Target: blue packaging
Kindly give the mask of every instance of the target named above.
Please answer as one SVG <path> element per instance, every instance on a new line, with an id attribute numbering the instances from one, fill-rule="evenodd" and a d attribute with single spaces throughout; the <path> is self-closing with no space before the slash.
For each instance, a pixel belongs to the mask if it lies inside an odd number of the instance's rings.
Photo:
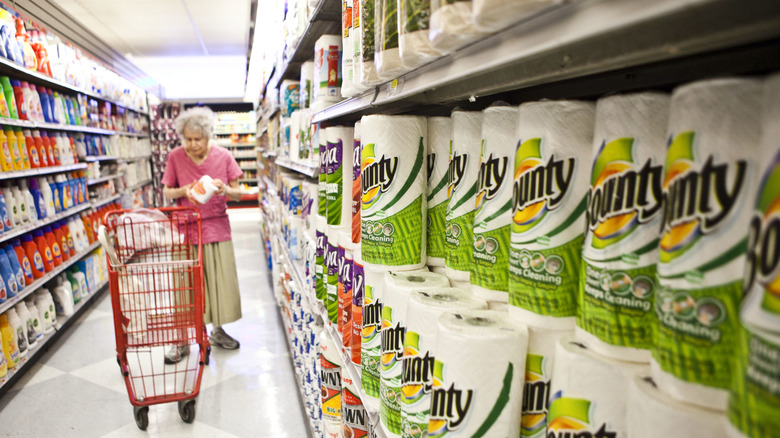
<path id="1" fill-rule="evenodd" d="M 19 291 L 16 279 L 16 275 L 12 270 L 10 262 L 5 252 L 0 250 L 0 273 L 1 274 L 7 289 L 7 296 L 8 298 L 16 296 Z"/>
<path id="2" fill-rule="evenodd" d="M 15 275 L 18 289 L 18 291 L 22 291 L 25 287 L 26 284 L 25 279 L 25 274 L 18 260 L 17 254 L 14 250 L 11 245 L 5 245 L 2 250 L 6 255 L 10 263 L 12 271 Z"/>

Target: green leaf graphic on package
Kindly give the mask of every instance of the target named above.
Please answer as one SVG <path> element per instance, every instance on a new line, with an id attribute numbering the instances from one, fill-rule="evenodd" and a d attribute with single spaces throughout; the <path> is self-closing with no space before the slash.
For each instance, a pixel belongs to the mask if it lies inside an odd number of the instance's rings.
<path id="1" fill-rule="evenodd" d="M 521 436 L 539 438 L 544 436 L 547 424 L 547 409 L 550 387 L 550 374 L 544 372 L 545 357 L 541 355 L 529 353 L 526 357 L 526 365 L 521 425 Z"/>
<path id="2" fill-rule="evenodd" d="M 565 438 L 577 436 L 588 436 L 608 438 L 613 438 L 618 435 L 614 432 L 609 430 L 605 424 L 597 425 L 591 417 L 592 409 L 592 402 L 586 399 L 563 397 L 559 390 L 551 399 L 549 410 L 548 434 L 547 438 Z"/>
<path id="3" fill-rule="evenodd" d="M 690 131 L 682 133 L 671 139 L 668 145 L 663 189 L 664 197 L 663 233 L 660 244 L 660 263 L 668 263 L 683 255 L 703 236 L 717 231 L 721 225 L 725 225 L 737 201 L 741 196 L 746 184 L 747 164 L 746 160 L 736 160 L 732 162 L 716 163 L 712 155 L 699 157 L 695 145 L 695 133 Z"/>
<path id="4" fill-rule="evenodd" d="M 434 257 L 445 258 L 446 250 L 444 238 L 446 226 L 445 214 L 446 214 L 447 203 L 445 202 L 427 210 L 427 243 L 428 247 L 427 256 Z"/>

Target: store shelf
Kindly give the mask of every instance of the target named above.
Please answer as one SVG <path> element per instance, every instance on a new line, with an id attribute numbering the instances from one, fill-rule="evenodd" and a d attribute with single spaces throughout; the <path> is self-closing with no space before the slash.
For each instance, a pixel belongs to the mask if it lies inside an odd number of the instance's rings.
<path id="1" fill-rule="evenodd" d="M 88 162 L 105 161 L 116 161 L 120 159 L 118 156 L 87 156 L 85 160 Z"/>
<path id="2" fill-rule="evenodd" d="M 242 135 L 255 134 L 257 130 L 234 130 L 226 132 L 221 132 L 215 131 L 215 135 L 231 135 L 235 134 Z"/>
<path id="3" fill-rule="evenodd" d="M 256 146 L 256 143 L 252 142 L 251 143 L 247 142 L 249 143 L 239 143 L 221 144 L 217 143 L 217 145 L 227 148 L 242 147 L 251 147 Z"/>
<path id="4" fill-rule="evenodd" d="M 123 157 L 118 159 L 122 161 L 129 162 L 138 161 L 146 159 L 151 159 L 152 155 L 150 153 L 149 155 L 145 155 L 132 157 Z"/>
<path id="5" fill-rule="evenodd" d="M 130 192 L 135 190 L 152 183 L 152 179 L 148 179 L 148 180 L 143 181 L 127 187 L 125 190 L 126 192 Z"/>
<path id="6" fill-rule="evenodd" d="M 309 177 L 313 177 L 317 175 L 319 171 L 319 167 L 308 163 L 295 162 L 287 158 L 277 158 L 274 163 L 276 164 L 290 170 L 300 173 Z"/>
<path id="7" fill-rule="evenodd" d="M 121 197 L 121 194 L 117 194 L 109 197 L 94 201 L 90 201 L 92 208 L 96 209 L 102 207 L 102 206 L 113 202 L 117 200 Z"/>
<path id="8" fill-rule="evenodd" d="M 278 192 L 276 185 L 267 177 L 263 176 L 262 179 L 267 191 L 275 196 Z"/>
<path id="9" fill-rule="evenodd" d="M 285 339 L 287 340 L 289 351 L 293 351 L 294 347 L 290 332 L 291 332 L 291 326 L 292 322 L 287 319 L 286 315 L 282 312 L 282 329 L 285 334 Z M 298 393 L 300 397 L 300 402 L 302 407 L 306 406 L 306 395 L 303 390 L 304 384 L 302 380 L 302 375 L 297 372 L 294 372 L 295 377 L 298 388 Z M 318 436 L 315 431 L 311 418 L 306 414 L 307 420 L 306 422 L 309 430 L 309 436 L 314 437 Z M 291 368 L 295 371 L 296 367 L 293 356 L 292 354 L 288 354 L 290 361 Z"/>
<path id="10" fill-rule="evenodd" d="M 12 230 L 0 234 L 0 244 L 47 225 L 62 219 L 64 219 L 91 208 L 91 204 L 87 201 L 86 203 L 73 207 L 64 212 L 55 215 L 41 220 L 35 220 L 33 224 L 28 224 L 25 226 L 13 228 Z"/>
<path id="11" fill-rule="evenodd" d="M 0 172 L 0 181 L 19 178 L 32 177 L 40 175 L 44 175 L 84 169 L 87 167 L 87 163 L 78 163 L 70 165 L 57 166 L 38 168 L 18 171 L 4 172 Z"/>
<path id="12" fill-rule="evenodd" d="M 89 180 L 87 181 L 87 185 L 92 185 L 101 183 L 106 182 L 120 177 L 124 174 L 122 173 L 115 173 L 117 174 L 106 175 L 108 176 L 98 178 L 96 179 Z"/>
<path id="13" fill-rule="evenodd" d="M 504 98 L 517 102 L 543 98 L 565 98 L 588 97 L 610 92 L 663 87 L 711 75 L 761 72 L 780 69 L 780 2 L 742 1 L 659 0 L 654 2 L 615 0 L 584 0 L 564 3 L 491 36 L 378 87 L 370 103 L 367 95 L 345 101 L 314 115 L 314 122 L 355 120 L 366 113 L 394 114 L 422 108 L 472 101 L 484 96 L 508 93 Z"/>

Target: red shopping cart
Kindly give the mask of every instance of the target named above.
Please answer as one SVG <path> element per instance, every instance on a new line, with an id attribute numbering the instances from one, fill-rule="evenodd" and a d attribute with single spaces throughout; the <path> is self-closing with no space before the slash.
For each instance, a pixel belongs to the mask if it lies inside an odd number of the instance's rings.
<path id="1" fill-rule="evenodd" d="M 107 213 L 98 234 L 107 254 L 108 262 L 109 287 L 113 311 L 116 342 L 117 360 L 124 378 L 137 426 L 142 430 L 147 429 L 149 405 L 178 401 L 178 410 L 183 421 L 191 424 L 195 416 L 195 400 L 198 394 L 204 365 L 208 364 L 210 348 L 203 319 L 204 303 L 200 217 L 196 209 L 177 207 L 173 208 L 122 210 Z M 165 353 L 172 350 L 179 352 L 190 350 L 177 363 L 165 363 Z"/>

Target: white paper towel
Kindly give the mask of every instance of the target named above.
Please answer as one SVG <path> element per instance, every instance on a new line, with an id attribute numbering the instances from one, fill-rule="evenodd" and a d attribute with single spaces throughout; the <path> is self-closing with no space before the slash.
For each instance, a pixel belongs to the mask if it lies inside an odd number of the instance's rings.
<path id="1" fill-rule="evenodd" d="M 412 70 L 430 62 L 441 56 L 439 52 L 433 48 L 429 38 L 431 7 L 430 2 L 420 2 L 398 1 L 399 21 L 399 51 L 402 63 L 407 70 Z"/>
<path id="2" fill-rule="evenodd" d="M 733 377 L 733 352 L 738 344 L 739 322 L 737 311 L 742 294 L 745 260 L 744 242 L 747 237 L 755 196 L 757 173 L 756 159 L 759 147 L 761 82 L 755 79 L 724 79 L 694 82 L 678 88 L 672 94 L 664 184 L 666 206 L 663 219 L 657 271 L 660 290 L 656 298 L 658 326 L 654 339 L 652 367 L 653 379 L 664 392 L 679 400 L 718 410 L 726 410 L 728 393 Z M 694 196 L 680 195 L 693 190 L 697 191 Z"/>
<path id="3" fill-rule="evenodd" d="M 380 352 L 381 348 L 381 340 L 380 333 L 381 329 L 385 274 L 386 270 L 372 265 L 364 261 L 364 278 L 365 282 L 364 295 L 364 301 L 362 311 L 362 319 L 361 372 L 362 387 L 367 397 L 362 401 L 374 412 L 379 411 L 379 387 L 380 377 L 379 366 L 381 358 Z"/>
<path id="4" fill-rule="evenodd" d="M 341 86 L 341 95 L 345 98 L 351 97 L 355 95 L 359 92 L 355 85 L 355 73 L 353 35 L 353 1 L 342 1 L 341 27 L 342 35 L 342 57 L 341 61 L 343 78 Z"/>
<path id="5" fill-rule="evenodd" d="M 433 272 L 435 272 L 446 276 L 447 272 L 446 271 L 446 267 L 440 266 L 429 266 L 429 269 Z"/>
<path id="6" fill-rule="evenodd" d="M 353 139 L 352 172 L 351 222 L 352 230 L 351 239 L 354 244 L 359 244 L 361 240 L 361 180 L 360 176 L 361 172 L 361 150 L 362 152 L 360 131 L 362 122 L 358 121 L 354 124 Z"/>
<path id="7" fill-rule="evenodd" d="M 326 132 L 327 140 L 327 153 L 326 157 L 327 177 L 327 183 L 326 187 L 327 199 L 328 225 L 342 227 L 351 229 L 352 219 L 350 194 L 352 189 L 352 169 L 349 164 L 353 155 L 353 128 L 344 126 L 329 127 Z"/>
<path id="8" fill-rule="evenodd" d="M 472 9 L 472 1 L 458 0 L 452 3 L 445 0 L 431 0 L 432 12 L 431 16 L 429 38 L 433 47 L 440 52 L 444 54 L 450 53 L 483 37 L 486 33 L 479 31 L 474 25 L 471 19 Z"/>
<path id="9" fill-rule="evenodd" d="M 354 381 L 345 373 L 342 373 L 342 427 L 344 434 L 351 438 L 366 437 L 368 433 L 368 425 L 369 417 L 360 398 L 359 393 Z"/>
<path id="10" fill-rule="evenodd" d="M 452 121 L 450 117 L 428 117 L 428 128 L 427 185 L 427 266 L 445 267 L 445 240 L 446 212 L 448 196 L 447 184 L 448 180 L 450 144 L 452 137 Z"/>
<path id="11" fill-rule="evenodd" d="M 299 109 L 299 103 L 300 99 L 299 92 L 299 83 L 293 80 L 283 80 L 280 86 L 281 113 L 282 117 L 290 117 L 295 110 Z"/>
<path id="12" fill-rule="evenodd" d="M 359 70 L 360 76 L 360 82 L 362 86 L 369 87 L 380 84 L 382 81 L 377 74 L 374 62 L 375 56 L 375 0 L 362 0 L 359 2 L 360 12 L 360 26 L 359 31 L 355 28 L 355 38 L 359 39 L 359 43 L 356 47 L 356 66 Z"/>
<path id="13" fill-rule="evenodd" d="M 401 270 L 419 269 L 425 265 L 427 244 L 424 227 L 427 207 L 425 170 L 427 122 L 423 116 L 395 116 L 372 115 L 361 118 L 361 141 L 362 145 L 361 162 L 361 225 L 362 229 L 361 244 L 362 257 L 367 262 L 386 269 Z"/>
<path id="14" fill-rule="evenodd" d="M 319 154 L 318 189 L 319 189 L 317 214 L 327 220 L 327 142 L 328 128 L 320 130 L 318 144 L 319 142 Z"/>
<path id="15" fill-rule="evenodd" d="M 436 436 L 441 435 L 471 437 L 479 430 L 484 431 L 484 436 L 519 437 L 525 364 L 528 342 L 527 327 L 511 320 L 505 313 L 487 310 L 475 310 L 444 314 L 439 318 L 432 395 L 429 435 Z"/>
<path id="16" fill-rule="evenodd" d="M 301 148 L 301 139 L 299 134 L 301 126 L 301 111 L 297 109 L 292 112 L 290 119 L 290 134 L 289 151 L 288 155 L 290 159 L 297 162 L 301 160 L 301 156 L 300 152 Z"/>
<path id="17" fill-rule="evenodd" d="M 325 102 L 338 102 L 341 98 L 341 86 L 342 80 L 341 57 L 342 43 L 340 35 L 322 35 L 315 43 L 315 48 L 314 58 L 315 66 L 313 79 L 313 105 L 316 104 L 320 105 Z"/>
<path id="18" fill-rule="evenodd" d="M 467 310 L 487 310 L 487 302 L 474 296 L 467 290 L 447 287 L 413 291 L 410 295 L 407 311 L 407 330 L 405 335 L 401 385 L 401 393 L 402 437 L 409 438 L 427 436 L 430 413 L 430 391 L 432 383 L 436 340 L 439 318 L 443 313 Z"/>
<path id="19" fill-rule="evenodd" d="M 474 293 L 486 300 L 508 302 L 508 276 L 512 193 L 512 175 L 516 138 L 518 115 L 519 108 L 502 104 L 495 104 L 483 112 L 481 132 L 480 162 L 477 184 L 473 229 L 474 242 L 472 247 L 474 263 L 470 280 Z"/>
<path id="20" fill-rule="evenodd" d="M 318 200 L 318 185 L 308 180 L 302 181 L 302 208 L 301 215 L 305 222 L 305 230 L 313 236 L 315 235 L 315 219 Z"/>
<path id="21" fill-rule="evenodd" d="M 327 225 L 327 219 L 318 215 L 315 216 L 316 244 L 315 286 L 315 291 L 316 299 L 322 304 L 324 308 L 327 308 L 327 283 L 328 279 L 327 274 L 326 259 L 328 248 Z"/>
<path id="22" fill-rule="evenodd" d="M 324 437 L 327 438 L 344 438 L 342 427 L 341 423 L 337 423 L 330 421 L 323 421 Z"/>
<path id="23" fill-rule="evenodd" d="M 556 345 L 547 428 L 549 434 L 553 432 L 560 436 L 567 432 L 574 433 L 586 431 L 594 434 L 601 430 L 605 433 L 614 433 L 615 438 L 627 438 L 626 406 L 628 399 L 629 382 L 637 373 L 647 373 L 647 366 L 630 362 L 620 362 L 602 356 L 586 348 L 571 337 L 562 337 Z"/>
<path id="24" fill-rule="evenodd" d="M 299 105 L 301 109 L 307 108 L 311 108 L 312 98 L 312 89 L 314 77 L 314 71 L 315 63 L 312 61 L 306 61 L 301 66 L 301 70 L 299 86 Z"/>
<path id="25" fill-rule="evenodd" d="M 638 375 L 629 380 L 628 402 L 626 418 L 627 430 L 627 436 L 634 438 L 650 438 L 683 436 L 693 438 L 726 438 L 725 427 L 726 418 L 724 414 L 719 412 L 700 408 L 677 401 L 660 391 L 650 377 L 646 375 Z"/>
<path id="26" fill-rule="evenodd" d="M 390 80 L 398 77 L 406 71 L 400 57 L 398 31 L 398 0 L 376 0 L 376 14 L 377 32 L 375 46 L 375 64 L 378 76 L 384 80 Z"/>
<path id="27" fill-rule="evenodd" d="M 446 252 L 445 259 L 448 275 L 451 280 L 468 281 L 473 263 L 473 224 L 476 188 L 479 171 L 479 156 L 476 151 L 481 139 L 481 127 L 483 116 L 482 112 L 470 112 L 455 110 L 451 115 L 453 131 L 449 156 L 448 193 L 448 202 L 446 212 L 445 238 Z"/>
<path id="28" fill-rule="evenodd" d="M 325 422 L 340 424 L 341 420 L 341 381 L 342 361 L 339 347 L 334 343 L 326 328 L 320 335 L 320 368 L 322 417 Z"/>
<path id="29" fill-rule="evenodd" d="M 325 255 L 325 259 L 326 297 L 324 302 L 330 324 L 337 324 L 338 306 L 338 284 L 339 262 L 343 257 L 343 252 L 340 248 L 340 229 L 329 225 L 326 226 L 327 244 L 327 251 Z"/>
<path id="30" fill-rule="evenodd" d="M 500 30 L 510 25 L 520 21 L 562 2 L 564 0 L 473 0 L 472 13 L 472 20 L 476 28 L 484 32 L 492 33 Z"/>
<path id="31" fill-rule="evenodd" d="M 520 320 L 534 326 L 555 329 L 569 329 L 574 327 L 584 225 L 590 153 L 594 124 L 595 105 L 589 102 L 575 101 L 542 101 L 526 103 L 520 106 L 517 151 L 515 156 L 513 213 L 509 271 L 510 311 Z M 551 183 L 537 189 L 535 183 L 540 177 Z"/>
<path id="32" fill-rule="evenodd" d="M 342 336 L 342 345 L 344 352 L 351 351 L 352 298 L 353 290 L 354 245 L 351 241 L 351 231 L 344 229 L 339 232 L 339 243 L 340 251 L 344 254 L 340 261 L 339 271 L 337 321 L 337 332 Z"/>
<path id="33" fill-rule="evenodd" d="M 650 92 L 610 96 L 597 101 L 586 219 L 587 224 L 582 255 L 584 264 L 579 283 L 578 338 L 595 351 L 615 359 L 649 363 L 655 315 L 652 306 L 656 285 L 657 242 L 662 213 L 662 178 L 667 139 L 666 134 L 670 95 Z"/>

